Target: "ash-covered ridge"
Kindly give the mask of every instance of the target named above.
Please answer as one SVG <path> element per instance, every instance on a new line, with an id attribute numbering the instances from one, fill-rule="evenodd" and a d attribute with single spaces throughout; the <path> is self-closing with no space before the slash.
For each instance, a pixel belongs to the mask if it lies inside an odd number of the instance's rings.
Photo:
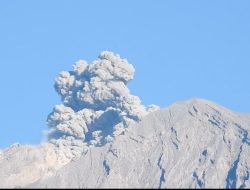
<path id="1" fill-rule="evenodd" d="M 145 117 L 138 123 L 129 127 L 126 131 L 124 135 L 118 136 L 115 141 L 102 147 L 91 147 L 80 159 L 70 163 L 58 171 L 51 177 L 43 178 L 27 187 L 39 188 L 43 187 L 92 188 L 228 188 L 250 188 L 249 174 L 250 170 L 250 117 L 245 114 L 233 112 L 223 107 L 208 101 L 200 99 L 193 99 L 188 101 L 178 102 L 166 109 L 159 110 L 150 114 Z"/>

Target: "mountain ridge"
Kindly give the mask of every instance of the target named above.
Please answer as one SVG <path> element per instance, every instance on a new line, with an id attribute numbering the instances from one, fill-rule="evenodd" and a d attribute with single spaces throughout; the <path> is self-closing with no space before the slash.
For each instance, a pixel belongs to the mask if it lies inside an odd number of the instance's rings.
<path id="1" fill-rule="evenodd" d="M 89 151 L 78 160 L 73 161 L 57 171 L 54 175 L 41 179 L 27 187 L 74 187 L 92 187 L 101 188 L 116 187 L 127 188 L 131 187 L 144 188 L 181 188 L 185 187 L 194 188 L 230 188 L 249 187 L 249 165 L 248 156 L 250 152 L 249 147 L 249 142 L 250 118 L 238 113 L 206 100 L 196 98 L 186 101 L 180 101 L 171 105 L 168 108 L 156 111 L 144 117 L 142 121 L 128 128 L 124 135 L 118 136 L 114 143 L 108 144 L 103 147 L 90 147 Z"/>

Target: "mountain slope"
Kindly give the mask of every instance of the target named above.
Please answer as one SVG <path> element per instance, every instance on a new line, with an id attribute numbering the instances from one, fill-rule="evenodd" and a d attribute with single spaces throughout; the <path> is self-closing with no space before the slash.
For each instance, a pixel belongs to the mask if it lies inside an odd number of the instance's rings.
<path id="1" fill-rule="evenodd" d="M 249 177 L 250 167 L 250 137 L 249 133 L 250 127 L 250 117 L 246 114 L 236 113 L 206 100 L 194 99 L 188 101 L 176 103 L 167 109 L 156 111 L 143 118 L 140 123 L 130 126 L 119 136 L 112 142 L 100 147 L 90 147 L 80 159 L 75 159 L 57 171 L 52 175 L 43 177 L 39 180 L 27 186 L 30 187 L 69 187 L 79 188 L 110 187 L 171 188 L 185 187 L 192 188 L 241 188 L 250 187 Z"/>

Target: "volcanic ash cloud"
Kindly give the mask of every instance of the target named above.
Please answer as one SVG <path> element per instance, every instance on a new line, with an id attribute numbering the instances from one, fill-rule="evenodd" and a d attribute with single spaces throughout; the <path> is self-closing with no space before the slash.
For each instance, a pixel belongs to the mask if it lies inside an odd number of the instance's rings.
<path id="1" fill-rule="evenodd" d="M 69 154 L 78 155 L 84 151 L 84 147 L 93 146 L 101 146 L 111 141 L 118 135 L 123 134 L 126 128 L 138 121 L 147 114 L 158 109 L 155 105 L 146 106 L 142 105 L 140 100 L 137 96 L 131 95 L 127 85 L 128 81 L 132 80 L 134 75 L 135 69 L 126 59 L 122 59 L 119 55 L 108 51 L 101 52 L 98 59 L 89 64 L 85 61 L 81 60 L 76 63 L 73 67 L 73 71 L 62 71 L 57 78 L 55 82 L 55 88 L 62 100 L 62 104 L 56 105 L 47 120 L 49 128 L 47 134 L 47 138 L 50 143 L 69 151 Z"/>

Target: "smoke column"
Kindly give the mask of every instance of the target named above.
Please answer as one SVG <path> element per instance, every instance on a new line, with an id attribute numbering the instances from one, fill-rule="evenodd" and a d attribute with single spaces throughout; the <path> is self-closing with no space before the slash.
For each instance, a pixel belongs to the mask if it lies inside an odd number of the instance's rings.
<path id="1" fill-rule="evenodd" d="M 49 142 L 63 149 L 74 156 L 81 154 L 88 146 L 101 146 L 109 142 L 113 141 L 116 136 L 122 135 L 128 126 L 132 125 L 150 112 L 157 110 L 159 108 L 154 105 L 147 106 L 142 105 L 140 99 L 136 96 L 130 94 L 127 84 L 134 76 L 135 69 L 126 59 L 122 59 L 119 55 L 112 52 L 103 51 L 96 60 L 89 64 L 85 61 L 81 60 L 77 62 L 73 65 L 73 71 L 62 71 L 56 79 L 54 86 L 58 94 L 61 96 L 62 104 L 55 106 L 52 112 L 48 117 L 47 121 L 49 129 L 46 136 Z"/>

